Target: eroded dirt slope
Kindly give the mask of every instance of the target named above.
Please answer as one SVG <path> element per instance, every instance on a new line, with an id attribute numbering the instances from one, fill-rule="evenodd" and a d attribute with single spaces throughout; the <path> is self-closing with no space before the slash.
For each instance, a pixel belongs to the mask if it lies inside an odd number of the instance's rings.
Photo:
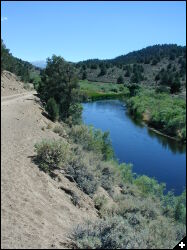
<path id="1" fill-rule="evenodd" d="M 6 96 L 10 95 L 23 93 L 28 92 L 23 88 L 24 84 L 24 83 L 20 81 L 18 77 L 14 74 L 8 71 L 4 70 L 1 75 L 1 96 Z"/>
<path id="2" fill-rule="evenodd" d="M 58 181 L 53 179 L 45 173 L 40 171 L 37 166 L 33 163 L 32 158 L 35 154 L 34 149 L 34 144 L 45 138 L 59 138 L 51 129 L 46 128 L 50 122 L 52 127 L 54 124 L 42 115 L 42 109 L 38 102 L 38 98 L 32 93 L 23 91 L 21 95 L 14 94 L 14 96 L 3 97 L 1 101 L 1 157 L 1 196 L 2 208 L 1 206 L 2 222 L 1 227 L 2 233 L 1 237 L 2 249 L 25 248 L 39 249 L 50 248 L 62 248 L 67 247 L 69 233 L 77 224 L 81 223 L 87 219 L 95 219 L 97 215 L 92 201 L 89 197 L 79 190 L 74 182 L 70 182 L 63 174 L 58 175 Z M 72 202 L 71 196 L 59 187 L 72 190 L 78 195 L 80 202 L 80 206 L 75 206 Z"/>

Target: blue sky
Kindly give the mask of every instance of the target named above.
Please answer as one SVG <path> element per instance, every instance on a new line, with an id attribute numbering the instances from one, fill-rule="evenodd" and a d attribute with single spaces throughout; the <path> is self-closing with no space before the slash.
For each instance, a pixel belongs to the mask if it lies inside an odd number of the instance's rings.
<path id="1" fill-rule="evenodd" d="M 14 56 L 18 57 L 24 60 L 31 61 L 42 60 L 52 56 L 52 54 L 60 55 L 69 61 L 77 62 L 78 61 L 93 58 L 98 58 L 102 59 L 113 58 L 119 55 L 143 48 L 150 45 L 168 43 L 175 43 L 179 45 L 186 45 L 186 5 L 185 1 L 134 2 L 72 2 L 39 1 L 17 2 L 9 2 L 3 1 L 1 4 L 1 19 L 2 37 L 6 45 L 10 50 Z"/>

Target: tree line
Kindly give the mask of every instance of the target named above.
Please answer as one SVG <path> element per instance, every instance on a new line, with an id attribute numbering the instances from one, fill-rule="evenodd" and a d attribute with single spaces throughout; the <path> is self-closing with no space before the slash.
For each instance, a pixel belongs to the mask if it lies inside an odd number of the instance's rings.
<path id="1" fill-rule="evenodd" d="M 32 79 L 31 74 L 32 71 L 36 71 L 40 72 L 40 69 L 36 67 L 34 67 L 31 63 L 27 62 L 15 57 L 11 54 L 9 49 L 7 49 L 2 39 L 1 40 L 1 73 L 5 70 L 9 71 L 15 74 L 21 78 L 21 81 L 28 82 Z"/>

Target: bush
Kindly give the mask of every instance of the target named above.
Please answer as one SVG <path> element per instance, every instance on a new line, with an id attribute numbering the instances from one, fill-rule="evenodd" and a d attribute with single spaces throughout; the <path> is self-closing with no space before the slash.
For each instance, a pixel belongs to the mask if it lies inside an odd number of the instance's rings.
<path id="1" fill-rule="evenodd" d="M 108 165 L 104 164 L 101 167 L 101 185 L 106 191 L 111 192 L 113 189 L 115 182 L 116 178 L 115 174 L 116 176 L 116 170 L 117 170 L 114 166 L 107 164 Z"/>
<path id="2" fill-rule="evenodd" d="M 52 171 L 59 168 L 63 167 L 67 164 L 69 157 L 71 157 L 69 145 L 63 141 L 61 140 L 57 141 L 53 140 L 55 141 L 43 141 L 40 143 L 35 144 L 35 150 L 37 154 L 36 159 L 36 161 L 40 168 L 41 169 L 46 172 Z"/>
<path id="3" fill-rule="evenodd" d="M 92 224 L 88 222 L 85 226 L 76 228 L 74 235 L 74 238 L 79 249 L 125 249 L 129 247 L 127 246 L 133 246 L 135 247 L 137 243 L 137 238 L 138 238 L 129 226 L 127 222 L 124 221 L 121 217 L 117 216 L 116 217 L 103 219 Z"/>
<path id="4" fill-rule="evenodd" d="M 57 125 L 59 126 L 55 126 L 55 129 L 54 127 L 53 132 L 54 132 L 58 134 L 62 137 L 67 137 L 66 129 L 65 128 L 63 124 L 63 126 L 61 125 Z"/>
<path id="5" fill-rule="evenodd" d="M 132 164 L 127 164 L 123 163 L 119 165 L 119 169 L 124 183 L 132 183 L 134 178 L 134 175 L 132 171 Z"/>
<path id="6" fill-rule="evenodd" d="M 78 226 L 74 231 L 73 236 L 77 248 L 82 249 L 172 249 L 178 242 L 177 237 L 179 238 L 173 225 L 167 221 L 162 218 L 158 221 L 154 220 L 147 224 L 146 226 L 134 228 L 134 224 L 137 225 L 141 221 L 141 217 L 130 215 L 127 222 L 127 220 L 120 216 L 107 217 L 104 219 L 99 220 L 94 223 L 89 222 L 82 226 Z M 179 228 L 178 231 L 181 236 L 185 236 L 185 232 L 184 228 Z"/>
<path id="7" fill-rule="evenodd" d="M 101 212 L 103 210 L 107 203 L 107 199 L 103 194 L 102 196 L 98 196 L 94 198 L 94 200 L 95 208 Z"/>
<path id="8" fill-rule="evenodd" d="M 139 214 L 131 214 L 127 213 L 125 218 L 119 215 L 114 215 L 110 217 L 109 216 L 91 223 L 92 222 L 88 222 L 83 225 L 79 225 L 74 231 L 72 236 L 78 249 L 173 249 L 178 242 L 185 236 L 185 227 L 179 224 L 175 225 L 174 226 L 172 222 L 161 216 L 156 219 L 146 220 Z"/>
<path id="9" fill-rule="evenodd" d="M 157 180 L 154 179 L 144 175 L 143 175 L 138 177 L 134 180 L 134 184 L 138 186 L 139 190 L 144 194 L 146 195 L 148 194 L 152 194 L 156 196 L 161 197 L 163 194 L 165 187 L 165 183 L 159 184 Z"/>
<path id="10" fill-rule="evenodd" d="M 55 121 L 58 120 L 59 116 L 59 108 L 54 98 L 51 98 L 47 101 L 46 110 L 51 118 L 53 120 L 51 121 Z"/>
<path id="11" fill-rule="evenodd" d="M 99 183 L 99 182 L 94 173 L 94 170 L 93 172 L 94 167 L 91 168 L 88 163 L 84 161 L 85 154 L 84 156 L 80 154 L 80 151 L 77 155 L 72 158 L 66 170 L 68 174 L 72 176 L 81 190 L 92 197 L 93 195 L 96 191 L 98 187 Z"/>
<path id="12" fill-rule="evenodd" d="M 185 224 L 186 222 L 186 189 L 177 199 L 176 206 L 175 204 L 174 216 L 176 220 L 180 222 Z"/>
<path id="13" fill-rule="evenodd" d="M 66 120 L 67 123 L 71 126 L 76 124 L 80 124 L 82 121 L 82 112 L 83 108 L 81 104 L 80 103 L 77 103 L 70 105 L 69 112 L 69 116 Z"/>
<path id="14" fill-rule="evenodd" d="M 94 128 L 90 126 L 91 127 L 88 127 L 84 125 L 77 125 L 73 127 L 72 128 L 69 135 L 73 140 L 76 143 L 82 144 L 83 148 L 89 151 L 93 151 L 96 153 L 102 154 L 104 160 L 108 160 L 113 158 L 114 154 L 113 151 L 109 137 L 109 133 L 107 132 L 102 133 L 102 131 Z"/>

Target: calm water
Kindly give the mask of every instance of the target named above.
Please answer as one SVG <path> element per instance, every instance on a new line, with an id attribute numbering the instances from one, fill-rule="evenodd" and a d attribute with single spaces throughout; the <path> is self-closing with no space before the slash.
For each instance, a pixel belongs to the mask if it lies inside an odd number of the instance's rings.
<path id="1" fill-rule="evenodd" d="M 100 128 L 104 131 L 109 131 L 110 133 L 112 144 L 117 158 L 120 163 L 124 162 L 133 164 L 133 172 L 140 174 L 144 174 L 155 178 L 160 182 L 165 182 L 167 186 L 167 190 L 174 190 L 175 194 L 179 194 L 183 191 L 186 184 L 186 150 L 185 146 L 167 138 L 156 134 L 150 131 L 147 127 L 143 126 L 136 122 L 129 116 L 124 103 L 118 100 L 104 100 L 90 103 L 84 103 L 83 118 L 84 123 L 88 125 L 92 125 L 96 128 Z"/>

